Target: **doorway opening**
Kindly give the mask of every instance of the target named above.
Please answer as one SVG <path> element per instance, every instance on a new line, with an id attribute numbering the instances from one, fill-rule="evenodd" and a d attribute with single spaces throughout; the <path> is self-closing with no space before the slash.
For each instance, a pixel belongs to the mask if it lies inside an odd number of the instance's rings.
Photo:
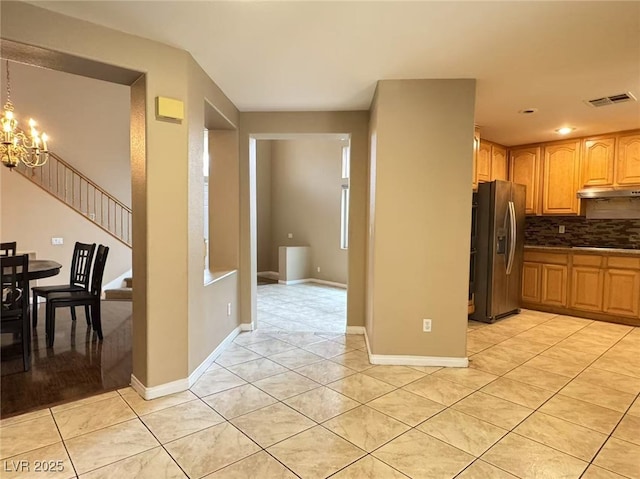
<path id="1" fill-rule="evenodd" d="M 256 253 L 256 266 L 252 272 L 257 310 L 253 325 L 261 331 L 341 334 L 346 332 L 346 323 L 348 275 L 349 173 L 350 135 L 305 134 L 301 135 L 252 136 L 250 150 L 252 223 L 255 233 L 252 237 Z"/>
<path id="2" fill-rule="evenodd" d="M 45 166 L 32 171 L 23 179 L 18 171 L 10 172 L 2 167 L 3 195 L 12 198 L 29 195 L 30 199 L 19 212 L 26 220 L 11 217 L 10 201 L 3 201 L 2 218 L 11 227 L 3 228 L 3 233 L 17 239 L 19 252 L 62 264 L 62 274 L 38 281 L 38 286 L 66 284 L 75 242 L 104 244 L 110 248 L 103 280 L 103 290 L 125 283 L 122 278 L 131 276 L 133 249 L 144 245 L 134 244 L 136 216 L 131 214 L 135 201 L 132 182 L 132 165 L 145 162 L 144 105 L 145 75 L 139 72 L 9 41 L 2 39 L 2 58 L 11 61 L 11 73 L 21 86 L 12 95 L 21 107 L 22 123 L 31 113 L 51 135 L 49 146 L 54 155 Z M 103 340 L 98 340 L 96 331 L 85 324 L 83 313 L 73 322 L 66 307 L 57 312 L 53 348 L 46 346 L 44 303 L 35 304 L 38 325 L 31 330 L 31 369 L 14 368 L 6 347 L 11 348 L 12 338 L 2 337 L 2 418 L 128 386 L 134 366 L 134 338 L 144 326 L 144 315 L 134 313 L 137 304 L 128 297 L 117 300 L 106 298 L 101 303 Z M 110 141 L 98 151 L 94 148 L 106 134 Z M 50 236 L 61 236 L 53 247 Z"/>

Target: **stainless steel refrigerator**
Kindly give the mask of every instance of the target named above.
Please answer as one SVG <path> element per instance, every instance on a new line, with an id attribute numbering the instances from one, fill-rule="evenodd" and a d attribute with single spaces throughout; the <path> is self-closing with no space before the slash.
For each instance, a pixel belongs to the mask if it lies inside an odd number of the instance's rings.
<path id="1" fill-rule="evenodd" d="M 496 181 L 479 184 L 477 193 L 476 246 L 474 289 L 475 297 L 475 311 L 470 317 L 476 321 L 489 322 L 519 312 L 524 241 L 525 199 L 525 186 L 506 181 Z"/>

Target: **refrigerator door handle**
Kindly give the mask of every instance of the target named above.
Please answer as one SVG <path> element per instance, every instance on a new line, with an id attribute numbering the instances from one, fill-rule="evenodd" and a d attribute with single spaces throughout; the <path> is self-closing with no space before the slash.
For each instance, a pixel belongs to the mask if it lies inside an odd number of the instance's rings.
<path id="1" fill-rule="evenodd" d="M 513 265 L 515 257 L 516 243 L 517 234 L 516 227 L 517 229 L 516 222 L 515 206 L 513 201 L 509 201 L 508 205 L 509 219 L 510 222 L 509 227 L 509 246 L 508 261 L 506 270 L 506 274 L 510 276 Z"/>

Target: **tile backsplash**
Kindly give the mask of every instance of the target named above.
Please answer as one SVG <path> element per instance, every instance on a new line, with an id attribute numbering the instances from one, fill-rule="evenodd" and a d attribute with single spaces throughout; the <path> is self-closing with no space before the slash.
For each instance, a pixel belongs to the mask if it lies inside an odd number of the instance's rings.
<path id="1" fill-rule="evenodd" d="M 618 248 L 629 248 L 640 249 L 640 219 L 587 219 L 583 217 L 570 217 L 526 216 L 525 244 L 539 246 L 588 246 Z M 561 225 L 565 227 L 565 233 L 562 234 L 558 232 Z"/>

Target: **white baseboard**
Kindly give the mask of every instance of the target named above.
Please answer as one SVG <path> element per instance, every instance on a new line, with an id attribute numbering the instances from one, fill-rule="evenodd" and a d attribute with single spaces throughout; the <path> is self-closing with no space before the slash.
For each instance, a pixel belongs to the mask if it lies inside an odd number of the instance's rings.
<path id="1" fill-rule="evenodd" d="M 252 323 L 241 323 L 239 326 L 241 331 L 253 331 L 254 329 L 254 327 Z"/>
<path id="2" fill-rule="evenodd" d="M 156 386 L 150 387 L 145 387 L 132 373 L 131 378 L 131 387 L 142 397 L 146 400 L 149 400 L 187 390 L 189 386 L 188 378 L 184 378 Z"/>
<path id="3" fill-rule="evenodd" d="M 422 356 L 400 355 L 376 355 L 372 354 L 366 328 L 363 327 L 367 351 L 370 363 L 378 365 L 394 365 L 415 366 L 452 367 L 467 368 L 469 363 L 467 357 L 440 357 Z"/>
<path id="4" fill-rule="evenodd" d="M 188 377 L 188 387 L 192 387 L 200 377 L 213 363 L 232 342 L 242 329 L 241 324 L 235 328 L 229 334 L 214 350 Z"/>
<path id="5" fill-rule="evenodd" d="M 310 278 L 309 281 L 310 282 L 326 285 L 340 288 L 345 289 L 347 289 L 347 284 L 329 281 L 314 278 Z"/>
<path id="6" fill-rule="evenodd" d="M 347 289 L 347 284 L 334 282 L 313 278 L 304 278 L 306 279 L 292 280 L 287 281 L 285 280 L 278 280 L 278 284 L 291 285 L 303 283 L 311 283 L 309 282 L 325 285 L 336 287 L 344 289 Z"/>
<path id="7" fill-rule="evenodd" d="M 266 278 L 271 279 L 277 280 L 279 278 L 279 274 L 278 272 L 270 271 L 265 271 L 263 272 L 259 272 L 258 271 L 257 276 Z"/>
<path id="8" fill-rule="evenodd" d="M 365 327 L 361 326 L 347 326 L 346 331 L 347 334 L 365 335 L 366 333 Z"/>
<path id="9" fill-rule="evenodd" d="M 440 357 L 420 356 L 398 355 L 375 355 L 369 354 L 369 360 L 372 364 L 381 365 L 393 365 L 416 366 L 424 366 L 457 367 L 464 368 L 468 367 L 468 358 L 464 357 Z"/>
<path id="10" fill-rule="evenodd" d="M 214 350 L 188 377 L 151 387 L 145 387 L 132 373 L 131 378 L 131 386 L 142 397 L 146 400 L 149 400 L 175 393 L 185 391 L 191 387 L 233 341 L 238 334 L 242 331 L 252 329 L 250 323 L 243 323 L 235 328 Z"/>
<path id="11" fill-rule="evenodd" d="M 309 282 L 309 279 L 301 279 L 299 280 L 288 280 L 290 281 L 282 280 L 278 280 L 279 285 L 280 284 L 287 285 L 291 285 Z"/>

